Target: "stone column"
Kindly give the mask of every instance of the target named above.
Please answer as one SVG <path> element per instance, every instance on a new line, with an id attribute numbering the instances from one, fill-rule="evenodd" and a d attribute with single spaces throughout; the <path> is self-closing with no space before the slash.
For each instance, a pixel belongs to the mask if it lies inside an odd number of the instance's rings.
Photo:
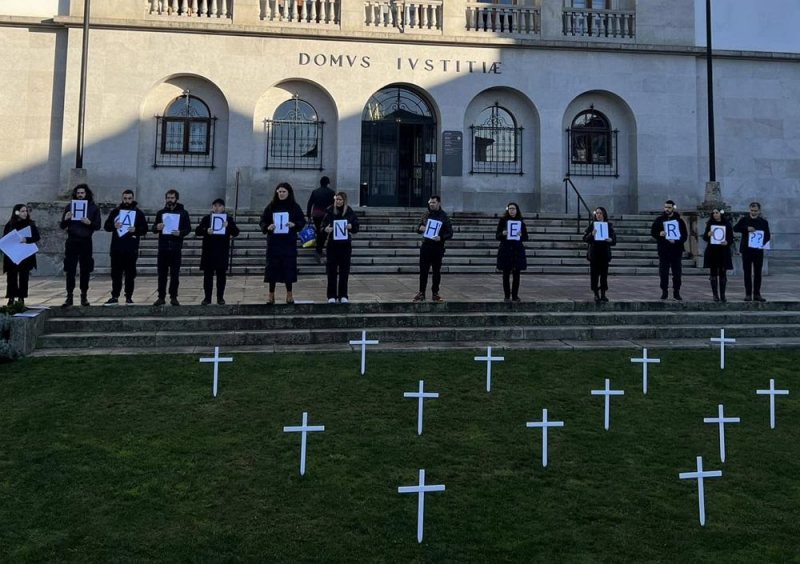
<path id="1" fill-rule="evenodd" d="M 234 0 L 233 5 L 233 18 L 232 23 L 235 25 L 258 25 L 260 21 L 261 11 L 259 0 Z"/>
<path id="2" fill-rule="evenodd" d="M 358 32 L 366 30 L 365 19 L 366 13 L 364 0 L 339 0 L 340 4 L 340 26 L 341 30 L 346 31 Z"/>
<path id="3" fill-rule="evenodd" d="M 462 36 L 466 34 L 466 12 L 467 0 L 444 0 L 442 7 L 442 30 L 444 36 Z"/>
<path id="4" fill-rule="evenodd" d="M 541 0 L 541 38 L 547 40 L 559 40 L 563 39 L 563 14 L 564 0 Z"/>

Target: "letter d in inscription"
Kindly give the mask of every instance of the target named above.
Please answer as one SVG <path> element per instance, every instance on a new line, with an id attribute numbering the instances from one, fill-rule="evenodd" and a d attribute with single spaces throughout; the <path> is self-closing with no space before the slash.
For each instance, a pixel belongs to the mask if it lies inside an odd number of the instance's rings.
<path id="1" fill-rule="evenodd" d="M 304 66 L 309 64 L 311 59 L 309 54 L 301 52 L 300 54 L 299 52 L 299 64 L 300 66 Z"/>

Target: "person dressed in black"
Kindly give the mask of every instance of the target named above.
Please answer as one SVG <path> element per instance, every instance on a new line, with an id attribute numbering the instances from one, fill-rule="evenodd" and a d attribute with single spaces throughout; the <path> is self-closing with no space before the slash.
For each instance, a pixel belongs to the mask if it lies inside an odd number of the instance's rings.
<path id="1" fill-rule="evenodd" d="M 612 259 L 612 252 L 611 247 L 616 245 L 616 236 L 612 225 L 608 220 L 608 215 L 605 207 L 597 207 L 594 213 L 594 217 L 583 234 L 583 240 L 588 244 L 587 259 L 590 263 L 590 279 L 591 289 L 594 294 L 595 303 L 607 302 L 608 278 L 609 265 Z M 601 239 L 596 222 L 607 222 L 607 232 L 605 237 Z"/>
<path id="2" fill-rule="evenodd" d="M 118 304 L 123 284 L 123 274 L 125 279 L 125 298 L 126 304 L 133 304 L 132 296 L 134 291 L 134 284 L 137 273 L 136 268 L 139 252 L 140 237 L 146 236 L 148 228 L 145 214 L 139 209 L 132 190 L 125 190 L 122 194 L 122 203 L 110 213 L 104 224 L 105 231 L 112 233 L 110 253 L 112 288 L 110 297 L 105 305 L 114 305 Z M 132 214 L 124 213 L 120 212 L 132 212 Z"/>
<path id="3" fill-rule="evenodd" d="M 167 287 L 167 281 L 168 275 L 170 280 L 169 286 L 170 304 L 174 306 L 180 306 L 178 299 L 179 280 L 182 257 L 183 240 L 191 231 L 190 218 L 188 213 L 179 202 L 179 194 L 177 190 L 171 189 L 165 193 L 165 207 L 157 212 L 152 231 L 158 235 L 157 271 L 158 275 L 157 299 L 152 306 L 164 306 Z M 167 226 L 164 221 L 164 214 L 179 215 L 177 228 L 171 223 Z M 165 230 L 171 228 L 170 232 Z"/>
<path id="4" fill-rule="evenodd" d="M 320 236 L 327 238 L 328 244 L 326 269 L 327 273 L 327 291 L 328 303 L 340 303 L 345 304 L 349 302 L 348 289 L 348 281 L 351 263 L 352 249 L 352 243 L 351 236 L 359 232 L 359 224 L 357 216 L 351 207 L 347 205 L 347 196 L 345 192 L 337 192 L 334 198 L 334 204 L 328 208 L 322 222 Z M 343 221 L 347 223 L 336 223 Z"/>
<path id="5" fill-rule="evenodd" d="M 204 298 L 200 305 L 210 305 L 215 275 L 216 274 L 217 289 L 216 296 L 218 305 L 225 305 L 224 295 L 226 284 L 226 273 L 228 268 L 230 255 L 230 239 L 239 235 L 240 231 L 233 218 L 227 214 L 224 220 L 220 217 L 214 217 L 214 214 L 225 214 L 225 204 L 223 199 L 216 199 L 212 204 L 212 213 L 203 217 L 195 231 L 196 237 L 203 237 L 200 268 L 204 273 L 203 287 L 204 291 Z"/>
<path id="6" fill-rule="evenodd" d="M 6 274 L 8 306 L 13 305 L 15 300 L 22 304 L 28 296 L 28 287 L 30 271 L 37 268 L 36 253 L 16 264 L 7 256 L 3 256 L 3 269 Z M 11 217 L 5 226 L 3 232 L 3 237 L 14 230 L 19 231 L 30 228 L 30 236 L 23 237 L 21 243 L 32 244 L 40 241 L 40 235 L 34 221 L 30 217 L 30 209 L 24 204 L 16 204 L 13 208 Z"/>
<path id="7" fill-rule="evenodd" d="M 323 254 L 323 249 L 327 238 L 321 229 L 323 220 L 325 218 L 328 208 L 334 204 L 334 190 L 330 188 L 330 178 L 324 175 L 320 180 L 320 186 L 312 192 L 308 200 L 307 207 L 307 213 L 308 221 L 313 221 L 316 233 L 316 249 L 315 260 L 320 264 Z"/>
<path id="8" fill-rule="evenodd" d="M 266 267 L 264 280 L 269 284 L 269 293 L 267 304 L 271 305 L 275 303 L 275 290 L 277 283 L 284 283 L 286 288 L 286 304 L 294 303 L 292 290 L 293 283 L 297 281 L 297 234 L 302 230 L 306 223 L 302 208 L 296 203 L 292 186 L 286 182 L 282 182 L 277 186 L 272 200 L 265 209 L 261 217 L 260 224 L 262 232 L 267 235 Z"/>
<path id="9" fill-rule="evenodd" d="M 710 270 L 710 283 L 714 301 L 726 302 L 727 271 L 733 269 L 731 253 L 731 247 L 734 242 L 734 234 L 732 226 L 723 216 L 723 211 L 717 208 L 713 208 L 702 237 L 707 243 L 703 260 L 703 267 Z M 712 230 L 713 227 L 722 227 L 724 230 Z M 722 237 L 717 236 L 719 231 L 723 231 Z"/>
<path id="10" fill-rule="evenodd" d="M 523 242 L 530 240 L 527 230 L 519 205 L 512 202 L 507 205 L 505 213 L 499 221 L 496 231 L 496 238 L 500 243 L 498 251 L 496 268 L 502 272 L 504 296 L 504 302 L 519 302 L 520 275 L 522 271 L 527 269 L 526 251 Z M 512 224 L 513 229 L 509 231 L 509 221 L 520 222 L 519 230 Z M 511 280 L 513 274 L 513 283 Z"/>
<path id="11" fill-rule="evenodd" d="M 662 292 L 660 299 L 668 299 L 669 275 L 671 269 L 673 280 L 673 296 L 675 300 L 682 301 L 680 292 L 682 279 L 682 258 L 684 250 L 684 245 L 688 238 L 688 231 L 685 223 L 675 208 L 675 203 L 671 200 L 667 200 L 664 205 L 664 213 L 655 220 L 651 228 L 651 235 L 657 242 L 659 265 L 660 285 Z M 676 221 L 678 225 L 672 224 L 664 224 L 670 221 Z"/>
<path id="12" fill-rule="evenodd" d="M 762 274 L 764 255 L 764 248 L 750 247 L 750 234 L 758 231 L 763 233 L 761 240 L 761 246 L 766 245 L 771 239 L 768 221 L 761 215 L 761 206 L 759 202 L 752 202 L 749 206 L 749 215 L 740 219 L 734 228 L 735 232 L 743 234 L 740 244 L 740 251 L 742 258 L 745 288 L 745 301 L 767 301 L 761 296 Z"/>
<path id="13" fill-rule="evenodd" d="M 83 218 L 73 220 L 72 203 L 66 207 L 59 227 L 67 232 L 67 239 L 65 245 L 64 270 L 66 275 L 66 288 L 67 298 L 61 307 L 68 307 L 73 305 L 73 295 L 77 270 L 80 265 L 80 278 L 81 306 L 90 306 L 87 296 L 91 273 L 94 269 L 92 238 L 94 232 L 101 228 L 101 214 L 99 209 L 93 201 L 93 195 L 87 184 L 79 184 L 73 190 L 72 199 L 80 202 L 76 206 L 76 213 L 79 208 Z"/>
<path id="14" fill-rule="evenodd" d="M 440 303 L 445 301 L 439 294 L 441 275 L 442 260 L 445 253 L 445 242 L 453 237 L 452 225 L 449 217 L 441 208 L 441 198 L 437 195 L 431 195 L 428 201 L 428 209 L 421 217 L 415 231 L 423 235 L 423 239 L 420 249 L 420 273 L 419 292 L 413 297 L 412 302 L 421 302 L 425 300 L 429 270 L 432 270 L 432 301 Z"/>

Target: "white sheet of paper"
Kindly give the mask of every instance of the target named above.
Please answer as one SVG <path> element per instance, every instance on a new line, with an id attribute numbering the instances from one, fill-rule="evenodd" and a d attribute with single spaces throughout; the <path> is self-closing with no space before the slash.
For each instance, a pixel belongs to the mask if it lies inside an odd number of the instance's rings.
<path id="1" fill-rule="evenodd" d="M 278 212 L 273 214 L 273 222 L 275 226 L 273 233 L 276 234 L 289 234 L 289 212 Z"/>
<path id="2" fill-rule="evenodd" d="M 227 221 L 227 214 L 223 213 L 221 214 L 211 214 L 211 226 L 213 235 L 225 235 L 226 229 L 225 224 Z"/>
<path id="3" fill-rule="evenodd" d="M 120 210 L 120 211 L 117 217 L 117 222 L 121 223 L 122 225 L 117 231 L 118 236 L 121 237 L 128 233 L 131 228 L 135 228 L 135 211 L 129 210 Z"/>
<path id="4" fill-rule="evenodd" d="M 88 200 L 72 200 L 70 209 L 71 213 L 71 219 L 74 221 L 79 221 L 86 217 L 87 212 L 88 208 Z"/>
<path id="5" fill-rule="evenodd" d="M 748 247 L 752 249 L 764 249 L 764 231 L 760 230 L 757 230 L 749 233 L 748 243 Z"/>
<path id="6" fill-rule="evenodd" d="M 21 237 L 26 238 L 31 238 L 32 236 L 32 230 L 30 226 L 29 226 L 17 231 Z"/>
<path id="7" fill-rule="evenodd" d="M 334 240 L 347 240 L 349 237 L 349 233 L 347 229 L 347 220 L 334 220 L 333 225 L 333 230 Z"/>
<path id="8" fill-rule="evenodd" d="M 596 233 L 594 237 L 596 241 L 603 241 L 610 238 L 608 226 L 608 222 L 594 222 L 594 229 Z"/>
<path id="9" fill-rule="evenodd" d="M 432 219 L 428 219 L 426 225 L 424 232 L 424 238 L 432 239 L 438 236 L 442 226 L 442 222 L 437 220 Z"/>
<path id="10" fill-rule="evenodd" d="M 36 244 L 25 244 L 21 242 L 22 239 L 17 230 L 11 231 L 0 240 L 0 250 L 15 264 L 19 264 L 25 259 L 39 251 Z"/>
<path id="11" fill-rule="evenodd" d="M 521 241 L 522 221 L 510 220 L 507 223 L 507 240 Z"/>
<path id="12" fill-rule="evenodd" d="M 666 240 L 680 240 L 680 228 L 678 220 L 670 220 L 663 223 L 663 228 L 666 233 Z"/>
<path id="13" fill-rule="evenodd" d="M 174 231 L 179 231 L 180 227 L 180 215 L 178 214 L 166 213 L 162 215 L 162 222 L 164 226 L 162 233 L 166 234 L 170 234 Z"/>
<path id="14" fill-rule="evenodd" d="M 726 241 L 726 230 L 725 226 L 712 226 L 709 233 L 710 237 L 710 243 L 714 245 L 720 245 Z"/>

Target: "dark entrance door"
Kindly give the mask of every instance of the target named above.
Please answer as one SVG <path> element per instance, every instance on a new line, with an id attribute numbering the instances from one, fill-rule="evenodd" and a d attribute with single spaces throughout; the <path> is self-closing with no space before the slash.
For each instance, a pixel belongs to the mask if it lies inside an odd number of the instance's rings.
<path id="1" fill-rule="evenodd" d="M 427 104 L 421 97 L 407 89 L 393 87 L 385 89 L 373 95 L 364 110 L 362 125 L 361 178 L 361 204 L 372 206 L 398 206 L 417 207 L 424 206 L 429 196 L 436 190 L 436 124 Z"/>

